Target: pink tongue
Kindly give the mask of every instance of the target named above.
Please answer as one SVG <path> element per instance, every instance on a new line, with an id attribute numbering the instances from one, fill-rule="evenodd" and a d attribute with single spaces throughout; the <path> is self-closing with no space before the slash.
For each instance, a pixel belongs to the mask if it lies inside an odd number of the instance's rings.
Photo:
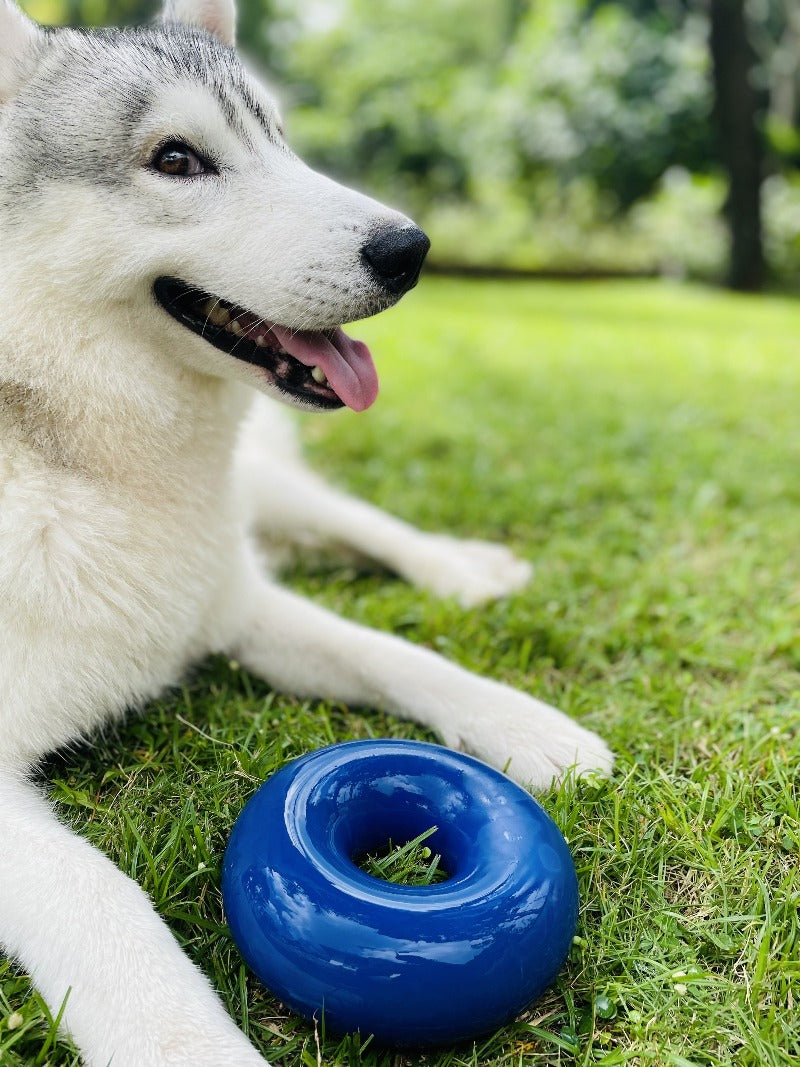
<path id="1" fill-rule="evenodd" d="M 304 365 L 321 367 L 325 374 L 331 387 L 346 405 L 356 411 L 366 410 L 375 400 L 379 389 L 377 373 L 368 347 L 362 342 L 349 338 L 340 327 L 333 334 L 316 331 L 293 331 L 274 324 L 270 329 L 286 351 Z"/>

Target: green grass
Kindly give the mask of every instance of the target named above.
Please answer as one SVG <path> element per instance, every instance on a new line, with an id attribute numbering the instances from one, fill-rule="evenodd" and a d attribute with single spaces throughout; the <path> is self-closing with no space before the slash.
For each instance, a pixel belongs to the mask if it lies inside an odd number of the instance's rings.
<path id="1" fill-rule="evenodd" d="M 448 874 L 440 865 L 442 855 L 432 852 L 431 848 L 423 843 L 437 831 L 437 826 L 432 826 L 416 837 L 404 843 L 393 842 L 390 838 L 384 848 L 363 857 L 354 857 L 357 865 L 374 877 L 392 883 L 415 886 L 437 884 L 447 880 Z"/>
<path id="2" fill-rule="evenodd" d="M 505 602 L 466 612 L 394 581 L 329 559 L 286 575 L 289 582 L 351 618 L 393 631 L 549 700 L 604 734 L 620 756 L 610 783 L 568 784 L 542 798 L 571 843 L 583 894 L 578 941 L 554 988 L 517 1023 L 480 1042 L 425 1055 L 392 1055 L 360 1040 L 321 1036 L 321 1063 L 348 1067 L 610 1065 L 788 1067 L 800 1058 L 800 825 L 798 709 L 800 690 L 800 303 L 780 298 L 753 299 L 653 284 L 497 284 L 428 280 L 396 310 L 362 326 L 383 371 L 383 396 L 372 414 L 309 418 L 304 427 L 312 457 L 344 485 L 424 526 L 507 541 L 537 564 L 534 584 Z M 282 1009 L 245 971 L 222 924 L 219 878 L 221 856 L 233 819 L 261 780 L 293 756 L 340 738 L 425 735 L 376 711 L 302 702 L 277 694 L 220 658 L 205 664 L 184 688 L 102 737 L 94 748 L 60 757 L 45 768 L 62 815 L 144 885 L 181 942 L 211 977 L 239 1021 L 275 1065 L 317 1064 L 315 1031 Z M 0 1065 L 77 1063 L 23 975 L 0 963 Z"/>

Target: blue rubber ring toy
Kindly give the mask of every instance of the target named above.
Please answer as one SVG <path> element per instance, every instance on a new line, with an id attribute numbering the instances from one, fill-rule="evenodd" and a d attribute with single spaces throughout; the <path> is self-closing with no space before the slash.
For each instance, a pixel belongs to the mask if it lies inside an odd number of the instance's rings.
<path id="1" fill-rule="evenodd" d="M 248 802 L 234 826 L 224 858 L 222 884 L 227 921 L 240 952 L 254 973 L 280 1000 L 306 1018 L 324 1018 L 328 1031 L 372 1033 L 381 1044 L 417 1047 L 452 1043 L 485 1034 L 512 1020 L 553 982 L 570 948 L 577 922 L 578 894 L 574 864 L 559 829 L 530 795 L 502 774 L 470 757 L 435 745 L 400 739 L 338 743 L 295 760 L 269 779 Z M 419 887 L 382 882 L 361 870 L 354 860 L 387 845 L 411 840 L 434 825 L 438 829 L 425 843 L 441 855 L 447 881 Z"/>

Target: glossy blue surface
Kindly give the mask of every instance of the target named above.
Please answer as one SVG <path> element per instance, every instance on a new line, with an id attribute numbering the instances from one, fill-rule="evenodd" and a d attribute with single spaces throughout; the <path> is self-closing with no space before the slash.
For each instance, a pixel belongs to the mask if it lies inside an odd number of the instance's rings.
<path id="1" fill-rule="evenodd" d="M 558 828 L 531 796 L 503 775 L 468 756 L 420 742 L 385 740 L 341 743 L 297 759 L 268 780 L 247 803 L 232 832 L 223 864 L 223 896 L 228 923 L 243 957 L 262 982 L 285 1003 L 307 1018 L 324 1015 L 329 1031 L 369 1033 L 386 1044 L 419 1046 L 452 1043 L 494 1030 L 517 1015 L 552 983 L 568 952 L 577 922 L 578 896 L 574 864 Z M 352 857 L 411 839 L 434 825 L 439 829 L 425 844 L 441 854 L 448 881 L 424 887 L 393 885 L 359 870 Z"/>

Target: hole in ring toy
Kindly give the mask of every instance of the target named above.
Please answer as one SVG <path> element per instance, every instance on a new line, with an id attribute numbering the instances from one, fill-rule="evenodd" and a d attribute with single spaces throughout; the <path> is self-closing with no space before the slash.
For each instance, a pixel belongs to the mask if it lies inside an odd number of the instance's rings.
<path id="1" fill-rule="evenodd" d="M 268 989 L 303 1017 L 324 1017 L 327 1030 L 373 1034 L 379 1042 L 398 1046 L 447 1044 L 484 1034 L 513 1019 L 552 983 L 568 952 L 577 925 L 578 895 L 574 863 L 559 829 L 528 793 L 497 771 L 470 757 L 441 747 L 416 741 L 373 740 L 339 743 L 293 761 L 268 780 L 248 802 L 234 826 L 223 862 L 223 899 L 229 927 L 245 961 Z M 397 885 L 376 878 L 357 867 L 357 859 L 387 844 L 409 842 L 434 825 L 438 829 L 425 843 L 441 856 L 448 880 L 424 886 Z"/>

